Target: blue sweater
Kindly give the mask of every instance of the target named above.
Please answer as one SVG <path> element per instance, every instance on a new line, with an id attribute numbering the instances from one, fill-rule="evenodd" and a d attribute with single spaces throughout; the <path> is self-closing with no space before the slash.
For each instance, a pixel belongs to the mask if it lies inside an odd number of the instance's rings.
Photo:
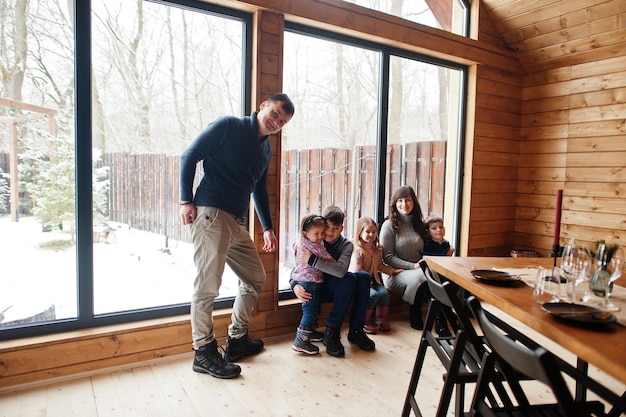
<path id="1" fill-rule="evenodd" d="M 245 217 L 249 209 L 250 195 L 252 194 L 258 216 L 264 230 L 273 229 L 267 186 L 268 165 L 272 156 L 272 151 L 268 135 L 258 140 L 258 124 L 255 112 L 248 116 L 242 117 L 226 116 L 219 118 L 207 126 L 180 157 L 180 200 L 193 202 L 195 206 L 212 206 L 223 210 L 237 217 Z M 196 170 L 196 164 L 202 160 L 204 174 L 193 196 L 193 186 Z"/>

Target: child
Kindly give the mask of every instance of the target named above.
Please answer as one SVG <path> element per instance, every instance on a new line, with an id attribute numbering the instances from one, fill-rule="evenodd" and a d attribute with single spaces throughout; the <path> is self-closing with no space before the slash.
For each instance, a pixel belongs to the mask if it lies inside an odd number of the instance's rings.
<path id="1" fill-rule="evenodd" d="M 454 251 L 449 242 L 444 238 L 445 230 L 442 217 L 431 213 L 425 221 L 428 236 L 424 243 L 422 255 L 441 256 L 452 256 Z M 439 304 L 435 317 L 435 326 L 439 337 L 452 337 L 448 325 L 448 321 L 456 330 L 459 327 L 454 318 L 454 313 L 450 311 L 449 307 Z"/>
<path id="2" fill-rule="evenodd" d="M 443 256 L 451 256 L 454 252 L 454 248 L 452 248 L 450 244 L 444 237 L 445 233 L 445 229 L 442 218 L 440 216 L 431 214 L 425 221 L 428 234 L 428 238 L 424 243 L 423 251 L 422 255 Z"/>
<path id="3" fill-rule="evenodd" d="M 319 353 L 319 348 L 311 343 L 311 337 L 317 317 L 318 301 L 318 293 L 319 287 L 323 279 L 323 272 L 305 263 L 298 263 L 292 271 L 290 280 L 304 288 L 311 296 L 309 301 L 302 303 L 302 309 L 303 313 L 292 348 L 295 351 L 313 355 Z M 329 262 L 337 262 L 328 253 L 324 247 L 323 242 L 325 227 L 325 219 L 321 216 L 311 214 L 304 217 L 301 222 L 301 238 L 293 244 L 295 258 L 304 248 L 317 257 Z"/>
<path id="4" fill-rule="evenodd" d="M 379 243 L 377 231 L 377 226 L 373 219 L 366 217 L 361 217 L 356 224 L 356 239 L 352 255 L 349 269 L 351 272 L 364 271 L 370 273 L 371 281 L 369 300 L 367 307 L 363 331 L 370 334 L 375 334 L 379 328 L 382 331 L 389 331 L 390 327 L 387 319 L 390 297 L 389 293 L 383 284 L 380 276 L 379 271 L 389 275 L 394 275 L 403 271 L 402 269 L 395 269 L 383 263 L 382 252 L 382 248 Z M 374 307 L 376 307 L 376 312 L 375 325 L 371 322 Z"/>

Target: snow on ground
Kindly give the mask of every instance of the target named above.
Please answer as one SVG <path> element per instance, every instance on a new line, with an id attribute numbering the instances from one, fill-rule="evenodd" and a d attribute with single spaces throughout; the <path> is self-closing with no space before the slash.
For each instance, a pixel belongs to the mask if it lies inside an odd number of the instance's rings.
<path id="1" fill-rule="evenodd" d="M 166 249 L 164 236 L 143 232 L 116 224 L 115 239 L 109 238 L 110 243 L 94 243 L 94 308 L 96 314 L 138 309 L 146 307 L 190 302 L 195 269 L 193 262 L 193 249 L 191 244 L 170 240 Z M 64 231 L 42 232 L 40 224 L 33 217 L 21 217 L 18 222 L 12 222 L 10 217 L 1 217 L 0 222 L 0 313 L 4 312 L 4 322 L 25 318 L 40 313 L 54 304 L 57 318 L 77 317 L 76 257 L 75 246 L 62 250 L 48 250 L 39 248 L 41 243 L 54 240 L 71 240 L 71 235 Z M 236 292 L 237 278 L 231 273 L 224 276 L 219 296 L 232 296 Z"/>

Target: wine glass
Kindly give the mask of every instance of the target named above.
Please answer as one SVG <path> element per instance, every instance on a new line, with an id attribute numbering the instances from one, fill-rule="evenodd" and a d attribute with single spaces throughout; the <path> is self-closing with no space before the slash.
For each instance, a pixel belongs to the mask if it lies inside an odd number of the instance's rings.
<path id="1" fill-rule="evenodd" d="M 588 288 L 588 286 L 580 285 L 589 280 L 589 276 L 591 271 L 591 265 L 592 263 L 589 254 L 582 250 L 578 250 L 576 255 L 567 260 L 562 268 L 567 279 L 566 288 L 566 294 L 569 302 L 574 303 L 579 300 L 584 301 L 589 298 L 588 291 L 580 295 L 578 293 L 580 288 Z"/>
<path id="2" fill-rule="evenodd" d="M 562 272 L 558 267 L 545 268 L 540 266 L 537 273 L 533 294 L 535 301 L 540 304 L 551 302 L 559 302 L 560 296 L 560 287 Z"/>
<path id="3" fill-rule="evenodd" d="M 576 281 L 578 277 L 579 258 L 578 249 L 577 250 L 575 239 L 571 238 L 568 244 L 564 246 L 561 261 L 561 269 L 566 280 L 566 287 L 568 299 L 571 303 L 575 302 L 575 293 Z"/>
<path id="4" fill-rule="evenodd" d="M 611 249 L 607 248 L 604 243 L 600 243 L 597 249 L 594 266 L 595 270 L 590 282 L 590 288 L 596 296 L 603 297 L 603 302 L 598 305 L 606 311 L 619 311 L 618 307 L 609 302 L 609 298 L 612 292 L 614 281 L 621 277 L 624 270 L 624 256 L 622 248 L 618 247 Z"/>

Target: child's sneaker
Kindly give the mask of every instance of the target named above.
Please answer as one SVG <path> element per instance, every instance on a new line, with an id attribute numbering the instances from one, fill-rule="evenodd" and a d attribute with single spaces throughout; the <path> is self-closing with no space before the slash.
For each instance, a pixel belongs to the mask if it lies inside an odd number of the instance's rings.
<path id="1" fill-rule="evenodd" d="M 366 323 L 365 323 L 363 327 L 363 331 L 368 334 L 376 334 L 378 329 L 378 328 L 375 324 L 368 322 Z"/>
<path id="2" fill-rule="evenodd" d="M 291 348 L 295 351 L 312 355 L 319 354 L 319 348 L 311 343 L 311 337 L 312 331 L 298 328 L 294 342 Z"/>

